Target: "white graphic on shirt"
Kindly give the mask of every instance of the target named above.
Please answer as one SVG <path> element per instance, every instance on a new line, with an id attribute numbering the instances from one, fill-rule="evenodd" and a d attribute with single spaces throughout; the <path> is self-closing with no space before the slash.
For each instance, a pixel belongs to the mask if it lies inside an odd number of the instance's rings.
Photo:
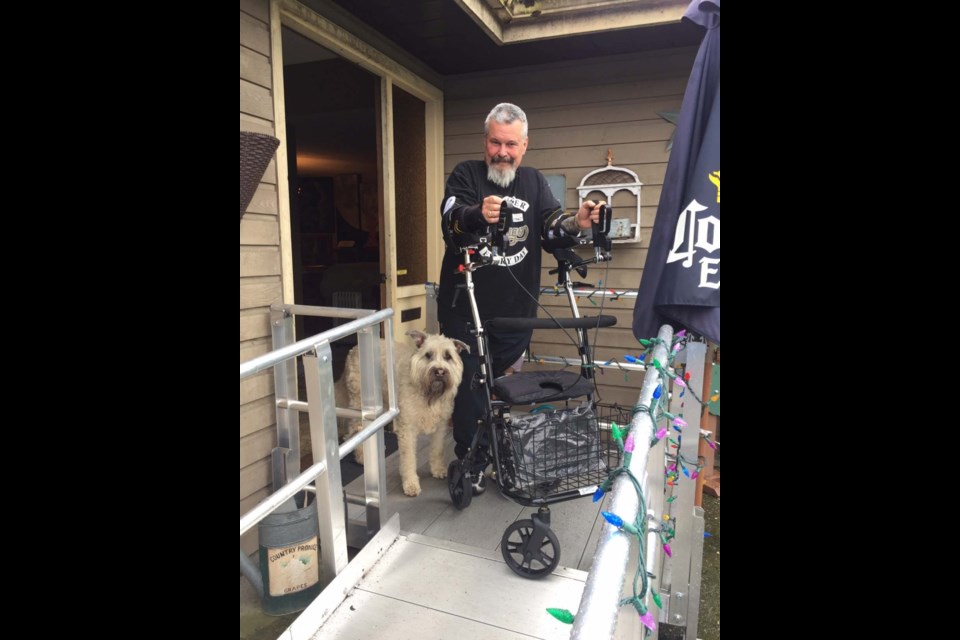
<path id="1" fill-rule="evenodd" d="M 513 266 L 520 263 L 527 256 L 528 252 L 527 248 L 523 247 L 518 253 L 507 256 L 493 256 L 493 264 L 497 266 Z"/>
<path id="2" fill-rule="evenodd" d="M 528 211 L 529 203 L 514 196 L 505 196 L 502 200 L 508 203 L 515 208 L 519 209 L 524 212 Z"/>
<path id="3" fill-rule="evenodd" d="M 442 215 L 446 215 L 454 205 L 457 199 L 454 196 L 450 196 L 445 203 Z"/>

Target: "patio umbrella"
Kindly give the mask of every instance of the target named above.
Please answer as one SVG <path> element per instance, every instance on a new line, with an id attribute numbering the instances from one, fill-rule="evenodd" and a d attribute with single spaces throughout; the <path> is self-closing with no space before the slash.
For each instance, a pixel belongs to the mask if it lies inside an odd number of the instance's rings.
<path id="1" fill-rule="evenodd" d="M 656 336 L 660 325 L 670 323 L 677 330 L 684 328 L 720 344 L 720 0 L 693 0 L 683 18 L 705 28 L 706 32 L 695 60 L 684 97 L 634 311 L 633 332 L 637 339 Z"/>

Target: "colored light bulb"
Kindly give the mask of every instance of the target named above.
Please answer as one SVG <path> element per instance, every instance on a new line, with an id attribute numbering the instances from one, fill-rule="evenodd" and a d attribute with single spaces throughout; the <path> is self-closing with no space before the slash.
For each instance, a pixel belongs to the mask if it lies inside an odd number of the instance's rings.
<path id="1" fill-rule="evenodd" d="M 616 527 L 619 528 L 623 526 L 623 520 L 618 516 L 612 513 L 604 511 L 601 511 L 601 515 L 611 524 Z"/>
<path id="2" fill-rule="evenodd" d="M 649 611 L 644 614 L 640 616 L 640 619 L 645 626 L 652 631 L 655 630 L 656 624 L 655 620 L 652 614 Z"/>
<path id="3" fill-rule="evenodd" d="M 546 608 L 547 612 L 551 614 L 556 619 L 566 624 L 573 624 L 575 617 L 569 610 L 556 608 Z"/>
<path id="4" fill-rule="evenodd" d="M 616 423 L 612 423 L 611 430 L 612 434 L 616 441 L 622 441 L 622 433 Z"/>

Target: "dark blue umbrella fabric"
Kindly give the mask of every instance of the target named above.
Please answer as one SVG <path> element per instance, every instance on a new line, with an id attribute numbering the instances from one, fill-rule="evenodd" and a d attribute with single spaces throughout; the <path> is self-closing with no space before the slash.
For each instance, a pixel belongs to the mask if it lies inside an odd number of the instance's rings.
<path id="1" fill-rule="evenodd" d="M 661 324 L 672 324 L 675 330 L 685 329 L 720 344 L 720 0 L 694 0 L 683 17 L 705 28 L 706 33 L 696 58 L 684 97 L 634 311 L 633 332 L 637 339 L 656 336 Z"/>

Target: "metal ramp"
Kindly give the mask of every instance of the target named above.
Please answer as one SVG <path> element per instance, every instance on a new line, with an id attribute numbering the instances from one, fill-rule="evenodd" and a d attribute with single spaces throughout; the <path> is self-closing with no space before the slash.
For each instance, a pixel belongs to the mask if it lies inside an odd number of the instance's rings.
<path id="1" fill-rule="evenodd" d="M 334 407 L 329 359 L 329 340 L 383 321 L 390 336 L 390 309 L 359 320 L 241 364 L 241 379 L 298 354 L 315 359 L 306 370 L 310 404 L 292 400 L 279 388 L 287 376 L 277 375 L 278 425 L 292 436 L 299 421 L 284 413 L 309 412 L 316 464 L 298 476 L 290 463 L 281 471 L 292 480 L 240 519 L 240 535 L 316 477 L 322 547 L 336 552 L 322 555 L 324 590 L 279 637 L 288 640 L 311 638 L 370 638 L 389 633 L 391 638 L 458 638 L 475 630 L 486 638 L 644 638 L 644 630 L 632 608 L 617 605 L 628 565 L 636 566 L 636 545 L 596 516 L 601 506 L 631 519 L 638 512 L 629 492 L 619 492 L 620 479 L 600 504 L 581 500 L 556 505 L 578 510 L 556 518 L 581 531 L 579 560 L 564 553 L 554 574 L 533 582 L 516 576 L 503 561 L 497 548 L 505 517 L 509 523 L 528 510 L 496 495 L 488 495 L 455 517 L 432 510 L 446 491 L 445 481 L 428 480 L 422 495 L 403 504 L 386 496 L 398 491 L 396 473 L 386 474 L 381 427 L 397 413 L 395 405 L 383 412 L 378 375 L 371 375 L 369 398 L 365 387 L 363 412 Z M 661 463 L 665 441 L 648 450 L 655 462 L 647 469 L 648 449 L 641 435 L 631 466 L 647 493 L 646 511 L 652 522 L 671 513 L 683 535 L 676 539 L 672 563 L 656 550 L 645 557 L 647 570 L 658 577 L 657 588 L 665 605 L 657 617 L 695 638 L 703 528 L 702 510 L 693 508 L 692 484 L 684 483 L 681 491 L 664 487 Z M 346 488 L 340 483 L 339 460 L 361 444 L 370 461 L 363 476 Z M 317 443 L 335 442 L 336 418 L 342 411 L 364 416 L 365 429 L 337 448 L 330 446 L 317 451 Z M 637 404 L 647 406 L 661 379 L 653 369 L 647 371 Z M 703 370 L 704 345 L 691 345 L 693 377 L 689 386 L 701 389 L 697 372 Z M 346 563 L 345 534 L 352 532 L 367 542 L 353 559 Z M 578 613 L 572 628 L 544 614 L 549 606 Z M 644 411 L 635 414 L 630 428 L 648 434 L 654 426 Z M 374 350 L 361 369 L 376 373 L 379 359 Z M 669 326 L 662 327 L 659 339 L 669 347 L 673 335 Z M 379 343 L 374 334 L 361 333 L 361 346 Z M 647 549 L 658 549 L 653 530 L 646 535 Z M 588 561 L 590 573 L 564 566 Z M 653 354 L 665 363 L 665 347 L 659 345 Z M 422 533 L 400 531 L 401 515 L 405 526 L 418 528 Z M 351 311 L 326 308 L 327 312 L 348 315 Z M 665 498 L 672 493 L 677 499 L 672 505 Z M 428 456 L 417 456 L 424 468 Z M 569 538 L 558 531 L 562 544 Z M 659 628 L 648 637 L 657 640 Z M 290 452 L 300 448 L 291 441 Z M 442 541 L 433 535 L 452 536 Z"/>
<path id="2" fill-rule="evenodd" d="M 543 613 L 544 609 L 562 602 L 578 607 L 587 572 L 560 568 L 541 581 L 524 580 L 513 574 L 498 553 L 410 533 L 401 534 L 380 559 L 318 629 L 313 637 L 343 640 L 366 640 L 370 638 L 388 637 L 392 640 L 415 640 L 470 637 L 496 640 L 567 637 L 570 627 Z"/>

